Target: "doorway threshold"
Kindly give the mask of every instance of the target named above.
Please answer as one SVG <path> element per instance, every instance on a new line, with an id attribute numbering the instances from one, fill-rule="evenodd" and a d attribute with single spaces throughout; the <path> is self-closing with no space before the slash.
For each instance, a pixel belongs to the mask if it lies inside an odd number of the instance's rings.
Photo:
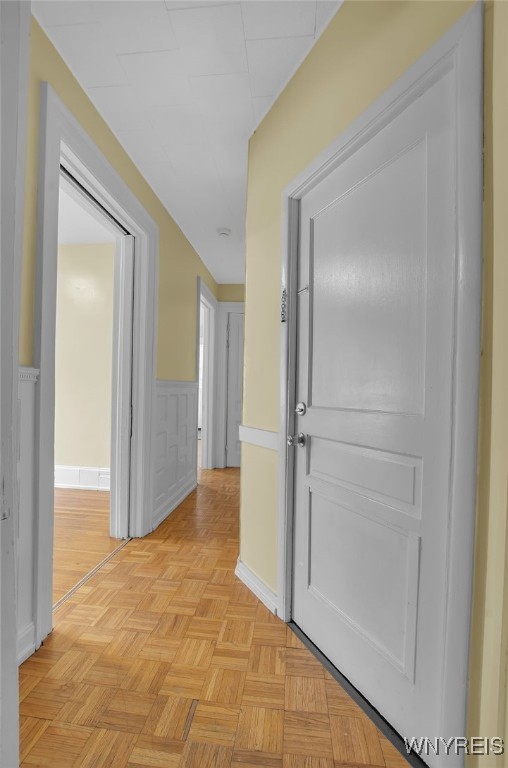
<path id="1" fill-rule="evenodd" d="M 414 752 L 407 753 L 403 737 L 391 725 L 332 663 L 294 622 L 290 621 L 288 625 L 293 632 L 321 663 L 332 676 L 358 705 L 378 729 L 413 768 L 428 768 L 428 766 L 419 755 Z"/>
<path id="2" fill-rule="evenodd" d="M 52 609 L 54 613 L 59 608 L 80 588 L 105 565 L 120 551 L 133 539 L 131 538 L 123 539 L 120 544 L 83 577 L 63 596 L 55 603 L 53 605 Z"/>

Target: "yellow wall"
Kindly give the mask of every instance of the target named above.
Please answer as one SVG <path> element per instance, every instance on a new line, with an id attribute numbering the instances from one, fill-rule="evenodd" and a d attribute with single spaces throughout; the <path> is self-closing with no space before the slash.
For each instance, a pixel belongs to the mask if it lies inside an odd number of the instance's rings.
<path id="1" fill-rule="evenodd" d="M 218 284 L 218 292 L 217 297 L 220 302 L 243 302 L 245 298 L 245 286 L 242 284 Z"/>
<path id="2" fill-rule="evenodd" d="M 281 194 L 285 187 L 463 14 L 470 6 L 470 2 L 346 2 L 250 140 L 247 210 L 247 266 L 245 338 L 244 425 L 277 431 L 279 427 L 279 317 Z M 486 121 L 485 126 L 486 156 L 484 314 L 479 461 L 479 491 L 469 705 L 469 733 L 490 736 L 506 734 L 506 702 L 508 631 L 508 526 L 508 301 L 508 142 L 508 2 L 486 3 L 485 70 Z M 273 478 L 274 460 L 269 450 L 244 448 L 242 459 L 241 557 L 271 588 L 275 587 L 277 491 Z M 261 507 L 266 534 L 262 541 L 254 535 Z M 270 478 L 265 489 L 254 480 L 264 474 Z M 481 758 L 481 765 L 491 765 L 490 758 Z M 504 766 L 505 757 L 491 763 Z"/>
<path id="3" fill-rule="evenodd" d="M 55 383 L 55 461 L 56 465 L 106 468 L 110 466 L 112 351 L 113 331 L 113 302 L 115 243 L 86 245 L 64 245 L 59 247 L 58 254 Z"/>
<path id="4" fill-rule="evenodd" d="M 246 288 L 244 399 L 243 424 L 276 432 L 279 427 L 280 303 L 281 195 L 285 187 L 463 14 L 470 4 L 459 2 L 359 2 L 351 1 L 345 3 L 250 140 L 246 236 L 247 281 Z M 266 538 L 262 548 L 248 547 L 244 535 L 258 515 L 257 495 L 243 494 L 241 547 L 248 555 L 246 562 L 268 585 L 272 582 L 276 558 L 276 536 Z M 275 491 L 264 499 L 268 530 L 274 531 L 278 499 Z M 242 482 L 249 484 L 258 467 L 246 455 L 242 468 Z"/>
<path id="5" fill-rule="evenodd" d="M 157 376 L 163 379 L 193 380 L 195 375 L 196 305 L 196 279 L 199 274 L 217 296 L 217 285 L 194 250 L 109 129 L 37 23 L 33 19 L 31 34 L 31 58 L 29 80 L 25 223 L 19 360 L 22 365 L 32 365 L 32 346 L 33 334 L 37 181 L 38 164 L 39 98 L 41 81 L 48 81 L 63 101 L 141 202 L 159 226 L 160 242 Z"/>

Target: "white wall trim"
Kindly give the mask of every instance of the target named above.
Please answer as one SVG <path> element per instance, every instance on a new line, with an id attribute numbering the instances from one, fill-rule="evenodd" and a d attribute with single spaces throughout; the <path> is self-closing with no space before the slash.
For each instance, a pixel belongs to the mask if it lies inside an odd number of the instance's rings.
<path id="1" fill-rule="evenodd" d="M 18 665 L 20 665 L 35 652 L 35 624 L 32 622 L 24 628 L 21 633 L 18 634 L 17 643 L 17 655 Z"/>
<path id="2" fill-rule="evenodd" d="M 245 313 L 245 302 L 218 302 L 216 359 L 217 363 L 217 390 L 215 422 L 215 467 L 220 468 L 226 467 L 227 463 L 226 451 L 227 433 L 227 373 L 228 365 L 227 342 L 227 332 L 228 316 L 229 312 Z"/>
<path id="3" fill-rule="evenodd" d="M 87 490 L 106 491 L 110 491 L 110 479 L 111 475 L 110 468 L 83 467 L 77 466 L 55 465 L 55 488 L 63 488 Z"/>
<path id="4" fill-rule="evenodd" d="M 206 313 L 204 325 L 203 372 L 202 397 L 202 420 L 201 443 L 202 447 L 201 460 L 202 468 L 212 470 L 215 466 L 214 455 L 216 412 L 217 403 L 216 392 L 217 379 L 216 360 L 217 326 L 217 316 L 218 302 L 202 278 L 198 276 L 196 351 L 196 379 L 199 383 L 200 316 L 202 303 Z"/>
<path id="5" fill-rule="evenodd" d="M 255 428 L 250 426 L 240 425 L 239 432 L 240 442 L 249 444 L 276 451 L 279 451 L 279 444 L 280 440 L 278 432 Z"/>
<path id="6" fill-rule="evenodd" d="M 37 369 L 25 367 L 18 367 L 18 430 L 19 434 L 17 475 L 19 503 L 15 528 L 17 533 L 16 550 L 17 585 L 17 615 L 16 619 L 17 633 L 17 647 L 18 663 L 20 663 L 35 650 L 35 626 L 34 621 L 35 611 L 34 598 L 35 576 L 34 550 L 35 544 L 34 466 L 35 402 L 35 391 L 39 373 Z"/>
<path id="7" fill-rule="evenodd" d="M 476 465 L 481 313 L 482 249 L 482 142 L 483 138 L 482 105 L 482 39 L 483 5 L 478 3 L 456 24 L 290 184 L 282 194 L 281 288 L 287 291 L 289 321 L 281 326 L 279 519 L 278 524 L 278 614 L 287 622 L 291 617 L 293 526 L 293 452 L 287 449 L 285 435 L 293 432 L 295 400 L 296 305 L 296 258 L 299 200 L 336 167 L 346 153 L 352 152 L 359 141 L 365 141 L 379 130 L 419 92 L 424 92 L 446 66 L 454 70 L 457 87 L 458 120 L 457 131 L 457 274 L 461 276 L 456 285 L 456 335 L 454 377 L 454 406 L 452 444 L 450 527 L 448 542 L 449 570 L 442 698 L 440 702 L 442 733 L 465 733 L 466 716 L 476 496 Z"/>
<path id="8" fill-rule="evenodd" d="M 197 488 L 197 478 L 191 478 L 186 482 L 175 490 L 173 494 L 168 497 L 166 501 L 154 510 L 153 521 L 153 529 L 155 530 L 187 497 L 191 493 Z"/>
<path id="9" fill-rule="evenodd" d="M 278 602 L 277 597 L 263 581 L 239 558 L 237 564 L 235 571 L 235 575 L 246 585 L 273 614 L 277 615 L 277 606 Z"/>
<path id="10" fill-rule="evenodd" d="M 197 431 L 198 409 L 198 383 L 193 381 L 158 380 L 156 384 L 155 420 L 156 424 L 153 438 L 154 484 L 151 512 L 151 528 L 155 529 L 197 486 Z"/>
<path id="11" fill-rule="evenodd" d="M 52 549 L 53 543 L 55 348 L 57 223 L 58 217 L 58 193 L 61 162 L 80 183 L 135 238 L 136 248 L 134 279 L 132 390 L 132 436 L 130 450 L 130 477 L 129 536 L 143 536 L 151 530 L 153 401 L 155 394 L 158 252 L 158 227 L 121 177 L 100 151 L 48 83 L 41 83 L 41 106 L 37 228 L 37 263 L 34 328 L 34 361 L 40 372 L 36 401 L 35 465 L 36 551 L 36 644 L 40 643 L 52 629 Z"/>
<path id="12" fill-rule="evenodd" d="M 39 370 L 34 368 L 20 366 L 18 369 L 18 377 L 20 382 L 30 382 L 34 383 L 37 382 L 39 375 Z"/>

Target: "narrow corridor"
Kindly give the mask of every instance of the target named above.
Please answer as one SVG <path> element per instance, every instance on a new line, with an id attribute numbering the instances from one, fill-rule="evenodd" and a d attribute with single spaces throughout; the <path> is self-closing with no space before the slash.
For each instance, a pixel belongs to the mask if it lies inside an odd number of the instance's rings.
<path id="1" fill-rule="evenodd" d="M 201 472 L 199 488 L 150 536 L 130 542 L 55 611 L 55 629 L 42 648 L 20 667 L 21 765 L 57 768 L 123 768 L 339 768 L 343 766 L 380 766 L 402 768 L 408 764 L 282 621 L 273 616 L 234 575 L 238 552 L 239 471 L 232 469 Z"/>

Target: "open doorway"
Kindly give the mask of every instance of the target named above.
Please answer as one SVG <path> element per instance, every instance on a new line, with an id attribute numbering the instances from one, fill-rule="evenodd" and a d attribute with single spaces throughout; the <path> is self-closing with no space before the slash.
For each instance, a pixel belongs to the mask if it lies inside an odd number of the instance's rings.
<path id="1" fill-rule="evenodd" d="M 114 320 L 116 262 L 120 257 L 122 231 L 85 196 L 67 175 L 61 175 L 59 189 L 57 279 L 55 342 L 55 476 L 53 554 L 53 605 L 57 606 L 71 595 L 80 584 L 124 543 L 114 535 L 114 519 L 110 493 L 114 431 L 112 427 L 112 406 L 115 398 L 112 392 L 113 357 L 116 344 Z"/>
<path id="2" fill-rule="evenodd" d="M 215 347 L 217 302 L 204 283 L 199 279 L 199 293 L 198 298 L 199 306 L 197 345 L 198 381 L 198 427 L 197 454 L 198 470 L 214 468 L 215 410 Z"/>

